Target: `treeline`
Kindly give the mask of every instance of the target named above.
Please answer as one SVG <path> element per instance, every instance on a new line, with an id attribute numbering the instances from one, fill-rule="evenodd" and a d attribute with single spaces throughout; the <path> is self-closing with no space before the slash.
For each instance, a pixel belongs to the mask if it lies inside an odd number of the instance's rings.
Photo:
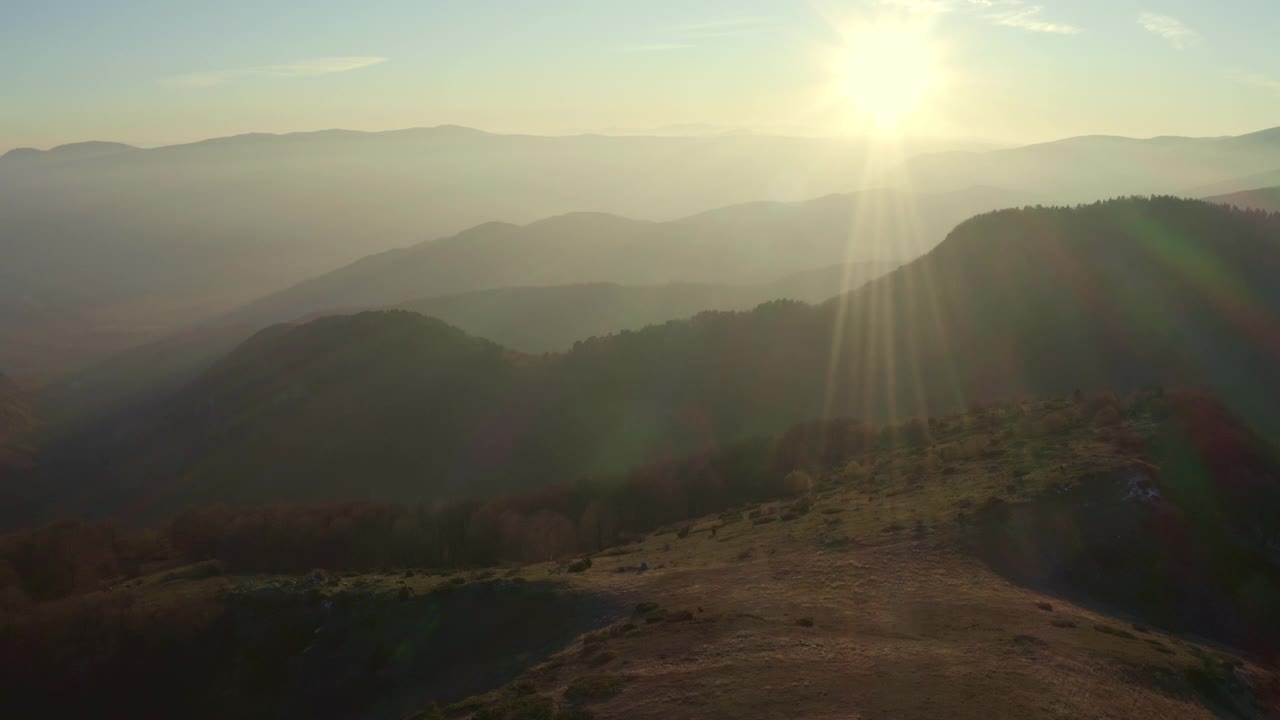
<path id="1" fill-rule="evenodd" d="M 155 529 L 127 532 L 105 521 L 68 520 L 0 537 L 0 591 L 9 605 L 52 599 L 97 589 L 113 580 L 137 574 L 148 566 L 217 559 L 233 572 L 304 572 L 317 568 L 338 570 L 404 567 L 466 567 L 508 562 L 536 562 L 604 549 L 665 525 L 723 510 L 734 505 L 767 500 L 797 492 L 785 479 L 795 469 L 817 473 L 857 458 L 867 462 L 898 444 L 923 442 L 928 422 L 918 420 L 882 427 L 846 419 L 801 424 L 779 437 L 746 441 L 644 466 L 620 478 L 582 481 L 489 500 L 471 500 L 416 505 L 362 502 L 247 507 L 211 506 L 188 509 Z"/>
<path id="2" fill-rule="evenodd" d="M 106 522 L 66 521 L 0 538 L 0 594 L 10 605 L 52 599 L 99 588 L 113 580 L 134 575 L 149 567 L 217 559 L 231 572 L 306 572 L 313 569 L 360 570 L 412 567 L 476 567 L 508 562 L 537 562 L 594 552 L 626 542 L 653 530 L 748 503 L 766 501 L 803 492 L 787 476 L 798 470 L 820 479 L 848 467 L 873 468 L 887 454 L 904 447 L 918 448 L 940 463 L 954 462 L 995 451 L 1010 435 L 1045 436 L 1083 427 L 1097 428 L 1124 450 L 1141 451 L 1143 441 L 1112 425 L 1138 413 L 1161 419 L 1177 413 L 1201 418 L 1194 434 L 1208 439 L 1234 425 L 1217 405 L 1147 390 L 1122 399 L 1110 393 L 978 408 L 946 418 L 914 419 L 880 426 L 846 418 L 800 424 L 779 437 L 750 440 L 644 466 L 621 477 L 571 483 L 493 499 L 417 504 L 346 502 L 313 505 L 211 506 L 188 509 L 153 530 L 125 532 Z"/>

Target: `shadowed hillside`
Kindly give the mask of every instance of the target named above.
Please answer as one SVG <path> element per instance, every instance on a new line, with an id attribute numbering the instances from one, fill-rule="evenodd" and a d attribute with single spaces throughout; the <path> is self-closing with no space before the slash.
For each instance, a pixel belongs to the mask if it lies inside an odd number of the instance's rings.
<path id="1" fill-rule="evenodd" d="M 443 320 L 469 333 L 521 352 L 538 353 L 567 351 L 575 343 L 592 337 L 687 317 L 706 310 L 746 310 L 773 299 L 785 298 L 811 302 L 823 301 L 892 270 L 889 264 L 861 263 L 833 266 L 800 272 L 767 282 L 741 285 L 685 284 L 631 286 L 603 283 L 561 286 L 505 288 L 422 298 L 400 303 L 398 307 Z M 117 427 L 120 418 L 145 410 L 187 382 L 261 328 L 253 323 L 201 326 L 120 353 L 103 362 L 42 388 L 38 396 L 41 415 L 61 430 L 90 428 L 102 423 Z"/>
<path id="2" fill-rule="evenodd" d="M 780 429 L 801 420 L 838 414 L 881 420 L 941 412 L 999 398 L 1069 393 L 1078 388 L 1127 390 L 1158 383 L 1208 388 L 1254 425 L 1275 424 L 1274 347 L 1280 218 L 1193 201 L 1160 198 L 1120 200 L 1075 208 L 1000 211 L 965 222 L 931 254 L 838 300 L 818 306 L 776 301 L 745 313 L 723 312 L 583 342 L 567 353 L 536 360 L 521 358 L 410 313 L 371 313 L 266 330 L 180 392 L 138 435 L 94 460 L 94 467 L 116 467 L 132 491 L 108 483 L 117 500 L 132 494 L 161 506 L 188 496 L 202 500 L 421 497 L 539 484 L 622 470 L 644 461 Z M 62 449 L 62 460 L 85 460 L 82 451 Z"/>

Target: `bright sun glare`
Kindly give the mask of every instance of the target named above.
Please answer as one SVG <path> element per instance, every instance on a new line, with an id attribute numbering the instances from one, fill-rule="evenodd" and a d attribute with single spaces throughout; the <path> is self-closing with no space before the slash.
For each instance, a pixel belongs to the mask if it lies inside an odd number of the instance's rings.
<path id="1" fill-rule="evenodd" d="M 893 129 L 922 107 L 937 80 L 933 48 L 922 28 L 899 22 L 882 21 L 854 28 L 845 34 L 844 45 L 836 59 L 841 94 L 855 113 L 871 119 L 879 129 Z"/>

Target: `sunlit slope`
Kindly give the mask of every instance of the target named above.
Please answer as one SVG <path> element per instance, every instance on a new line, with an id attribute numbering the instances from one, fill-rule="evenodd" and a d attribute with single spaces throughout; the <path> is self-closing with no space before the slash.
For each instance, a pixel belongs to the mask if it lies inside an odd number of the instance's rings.
<path id="1" fill-rule="evenodd" d="M 1277 390 L 1272 382 L 1280 291 L 1275 287 L 1280 220 L 1189 200 L 1122 200 L 1073 209 L 1002 211 L 964 222 L 935 252 L 840 299 L 817 306 L 777 301 L 748 312 L 705 313 L 692 319 L 584 342 L 562 355 L 523 359 L 411 313 L 369 313 L 265 331 L 186 388 L 153 422 L 155 429 L 120 454 L 141 489 L 180 478 L 204 489 L 204 498 L 308 499 L 314 497 L 420 497 L 450 491 L 538 484 L 622 470 L 649 459 L 779 430 L 799 421 L 837 414 L 886 420 L 948 411 L 991 399 L 1101 389 L 1124 391 L 1157 383 L 1202 387 L 1220 396 L 1253 425 L 1274 427 Z M 479 355 L 454 365 L 460 347 Z"/>

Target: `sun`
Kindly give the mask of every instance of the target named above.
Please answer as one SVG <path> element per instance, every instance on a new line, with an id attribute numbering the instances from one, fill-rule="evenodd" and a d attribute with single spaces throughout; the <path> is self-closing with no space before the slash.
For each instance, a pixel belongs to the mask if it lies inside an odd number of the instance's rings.
<path id="1" fill-rule="evenodd" d="M 881 21 L 852 28 L 844 34 L 844 46 L 837 52 L 835 61 L 840 93 L 852 111 L 870 119 L 881 129 L 895 128 L 923 107 L 938 80 L 933 46 L 923 28 L 902 22 Z"/>

